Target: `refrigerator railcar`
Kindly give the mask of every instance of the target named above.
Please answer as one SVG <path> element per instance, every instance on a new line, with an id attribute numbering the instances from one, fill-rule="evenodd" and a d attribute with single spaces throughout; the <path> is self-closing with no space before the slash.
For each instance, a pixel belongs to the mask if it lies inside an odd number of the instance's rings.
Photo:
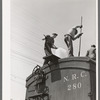
<path id="1" fill-rule="evenodd" d="M 34 71 L 26 80 L 26 89 L 27 87 L 26 94 L 26 100 L 96 100 L 96 62 L 90 59 L 91 58 L 83 57 L 72 57 L 68 58 L 60 59 L 58 61 L 49 65 L 46 65 L 42 67 L 41 66 L 42 74 L 40 79 L 38 76 L 37 77 Z"/>

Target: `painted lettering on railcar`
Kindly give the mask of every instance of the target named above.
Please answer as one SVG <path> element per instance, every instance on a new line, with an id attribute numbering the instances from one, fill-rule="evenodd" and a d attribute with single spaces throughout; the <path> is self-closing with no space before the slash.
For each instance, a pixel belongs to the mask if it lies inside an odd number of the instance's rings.
<path id="1" fill-rule="evenodd" d="M 72 90 L 79 89 L 82 87 L 82 82 L 80 80 L 79 82 L 78 79 L 87 77 L 86 71 L 81 71 L 80 73 L 76 73 L 69 75 L 64 76 L 63 81 L 69 83 L 67 85 L 67 89 L 68 91 Z M 76 79 L 77 81 L 75 81 Z"/>

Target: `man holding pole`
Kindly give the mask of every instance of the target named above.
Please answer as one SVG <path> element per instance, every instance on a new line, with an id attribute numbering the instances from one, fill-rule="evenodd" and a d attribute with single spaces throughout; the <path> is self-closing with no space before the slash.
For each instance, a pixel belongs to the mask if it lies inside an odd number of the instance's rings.
<path id="1" fill-rule="evenodd" d="M 79 28 L 81 29 L 82 28 L 82 25 L 79 26 L 77 26 L 71 29 L 71 31 L 67 34 L 64 35 L 64 40 L 68 48 L 68 55 L 70 57 L 75 55 L 73 55 L 73 41 L 82 36 L 83 33 L 81 33 L 77 35 L 78 32 L 78 30 L 77 30 Z M 77 36 L 76 35 L 77 35 Z"/>

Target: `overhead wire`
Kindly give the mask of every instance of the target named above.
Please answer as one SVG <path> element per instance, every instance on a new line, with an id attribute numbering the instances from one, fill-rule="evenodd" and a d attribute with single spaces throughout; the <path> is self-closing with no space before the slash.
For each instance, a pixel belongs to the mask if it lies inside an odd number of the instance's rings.
<path id="1" fill-rule="evenodd" d="M 11 54 L 12 56 L 10 57 L 14 57 L 18 60 L 22 60 L 25 64 L 26 63 L 34 66 L 31 67 L 35 68 L 33 67 L 38 64 L 40 65 L 42 64 L 36 61 L 32 61 L 29 59 L 21 57 L 18 56 L 20 55 L 17 55 L 13 54 L 15 55 Z"/>
<path id="2" fill-rule="evenodd" d="M 36 55 L 36 53 L 33 54 L 34 59 L 32 57 L 29 57 L 29 55 L 28 56 L 24 54 L 20 51 L 17 50 L 18 51 L 11 49 L 11 54 L 16 54 L 16 55 L 19 55 L 23 57 L 32 60 L 33 61 L 33 60 L 36 61 L 35 59 L 39 59 L 37 61 L 39 63 L 39 61 L 42 61 L 42 58 L 43 56 L 41 56 L 39 57 L 39 54 L 38 57 L 37 56 L 35 56 Z M 34 54 L 35 54 L 35 55 Z M 41 58 L 41 59 L 40 59 Z"/>
<path id="3" fill-rule="evenodd" d="M 19 27 L 19 25 L 16 24 L 14 24 L 14 27 L 19 28 L 17 30 L 11 29 L 11 32 L 15 31 L 14 32 L 17 32 L 17 34 L 20 33 L 20 31 L 19 30 L 21 30 L 21 33 L 24 33 L 25 36 L 30 35 L 31 37 L 33 37 L 33 34 L 38 40 L 41 40 L 41 38 L 39 37 L 40 34 L 39 35 L 36 35 L 38 32 L 34 32 L 31 28 L 29 29 L 29 27 L 25 27 L 25 26 L 24 27 L 21 27 L 21 24 L 20 24 L 20 27 Z M 28 30 L 26 31 L 26 29 Z M 39 31 L 38 29 L 37 31 Z M 41 33 L 43 33 L 40 31 Z M 22 28 L 20 29 L 20 28 Z M 27 31 L 29 31 L 27 32 Z M 13 26 L 13 25 L 12 26 Z M 25 27 L 25 28 L 24 27 Z M 38 37 L 37 37 L 38 36 Z"/>
<path id="4" fill-rule="evenodd" d="M 24 8 L 22 8 L 23 13 L 28 16 L 29 16 L 34 19 L 35 19 L 35 21 L 39 22 L 41 24 L 39 19 L 41 18 L 37 18 L 39 17 L 32 14 L 32 16 L 30 16 L 31 14 L 31 12 Z M 44 25 L 43 24 L 46 24 L 46 28 L 48 25 L 49 27 L 47 28 L 51 30 L 48 31 L 53 30 L 55 31 L 56 27 L 53 26 L 46 22 L 42 19 L 42 25 L 43 27 Z M 52 29 L 50 29 L 51 27 Z"/>
<path id="5" fill-rule="evenodd" d="M 30 42 L 35 45 L 43 47 L 42 46 L 44 45 L 42 45 L 40 41 L 40 43 L 36 40 L 38 39 L 33 39 L 33 40 L 29 38 L 22 35 L 20 35 L 16 34 L 18 35 L 14 34 L 13 33 L 17 33 L 15 32 L 12 33 L 12 37 L 13 38 L 10 38 L 14 40 L 15 38 L 18 42 L 20 39 L 20 41 L 25 43 L 26 41 L 26 43 L 29 42 Z M 41 38 L 41 40 L 42 40 L 42 39 Z"/>
<path id="6" fill-rule="evenodd" d="M 33 47 L 26 44 L 16 39 L 12 39 L 12 41 L 16 43 L 25 47 L 27 47 L 27 49 L 31 49 L 31 50 L 36 52 L 40 54 L 42 56 L 43 55 L 38 48 L 38 50 L 37 50 Z M 39 46 L 38 44 L 37 46 Z M 42 47 L 41 46 L 41 48 L 42 48 Z"/>
<path id="7" fill-rule="evenodd" d="M 21 80 L 25 80 L 23 81 L 27 80 L 23 78 L 15 75 L 14 74 L 10 74 L 12 77 L 16 79 L 17 78 Z"/>
<path id="8" fill-rule="evenodd" d="M 23 86 L 24 88 L 25 86 L 25 84 L 21 82 L 11 79 L 11 81 L 12 81 Z"/>
<path id="9" fill-rule="evenodd" d="M 31 61 L 35 61 L 41 63 L 43 63 L 41 61 L 36 59 L 37 58 L 31 58 L 27 56 L 26 56 L 23 54 L 17 51 L 13 50 L 12 51 L 13 53 L 23 57 L 31 60 Z"/>
<path id="10" fill-rule="evenodd" d="M 29 11 L 26 10 L 22 10 L 25 14 L 28 14 L 28 17 L 30 15 Z M 34 15 L 34 16 L 32 16 L 34 19 L 39 22 L 39 19 L 37 19 L 38 17 Z M 44 21 L 42 21 L 42 26 L 45 26 L 43 25 Z M 45 23 L 46 24 L 46 27 L 47 27 L 48 23 Z M 62 41 L 62 40 L 59 40 L 59 41 Z M 26 13 L 26 12 L 28 12 Z M 35 18 L 34 17 L 35 16 Z M 49 26 L 51 26 L 49 25 Z M 48 33 L 50 33 L 48 32 Z M 29 13 L 29 14 L 28 13 Z M 30 23 L 31 24 L 31 23 Z M 47 29 L 47 28 L 46 28 Z M 50 31 L 50 30 L 49 30 Z M 44 33 L 44 32 L 43 32 Z M 47 33 L 46 33 L 47 34 Z"/>
<path id="11" fill-rule="evenodd" d="M 23 23 L 25 23 L 25 24 L 20 24 L 20 27 L 23 28 L 25 30 L 25 29 L 32 30 L 32 33 L 35 33 L 33 32 L 34 29 L 37 29 L 37 31 L 40 31 L 41 33 L 43 33 L 43 34 L 47 32 L 44 32 L 42 28 L 39 28 L 39 25 L 38 28 L 36 26 L 33 27 L 33 24 L 32 23 L 30 23 L 28 21 L 26 21 L 26 19 L 23 18 L 20 18 L 20 16 L 15 16 L 19 18 L 18 20 L 21 19 L 21 23 L 23 21 Z M 24 25 L 27 24 L 27 27 L 24 26 Z M 15 25 L 13 22 L 12 25 L 13 26 L 13 24 Z M 38 32 L 36 34 L 40 35 L 40 34 L 38 34 Z M 18 25 L 16 24 L 16 26 Z M 29 28 L 28 26 L 30 26 Z M 30 28 L 31 27 L 31 28 Z"/>

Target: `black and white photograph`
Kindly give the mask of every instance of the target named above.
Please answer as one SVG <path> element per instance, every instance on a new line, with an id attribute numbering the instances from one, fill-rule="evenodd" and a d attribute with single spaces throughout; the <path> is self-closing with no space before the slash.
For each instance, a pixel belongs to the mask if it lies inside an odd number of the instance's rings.
<path id="1" fill-rule="evenodd" d="M 97 87 L 97 68 L 98 70 L 97 61 L 98 42 L 97 39 L 97 0 L 10 0 L 10 18 L 9 23 L 10 33 L 9 38 L 10 36 L 10 50 L 9 48 L 10 54 L 10 82 L 10 100 L 97 100 L 98 96 Z"/>

